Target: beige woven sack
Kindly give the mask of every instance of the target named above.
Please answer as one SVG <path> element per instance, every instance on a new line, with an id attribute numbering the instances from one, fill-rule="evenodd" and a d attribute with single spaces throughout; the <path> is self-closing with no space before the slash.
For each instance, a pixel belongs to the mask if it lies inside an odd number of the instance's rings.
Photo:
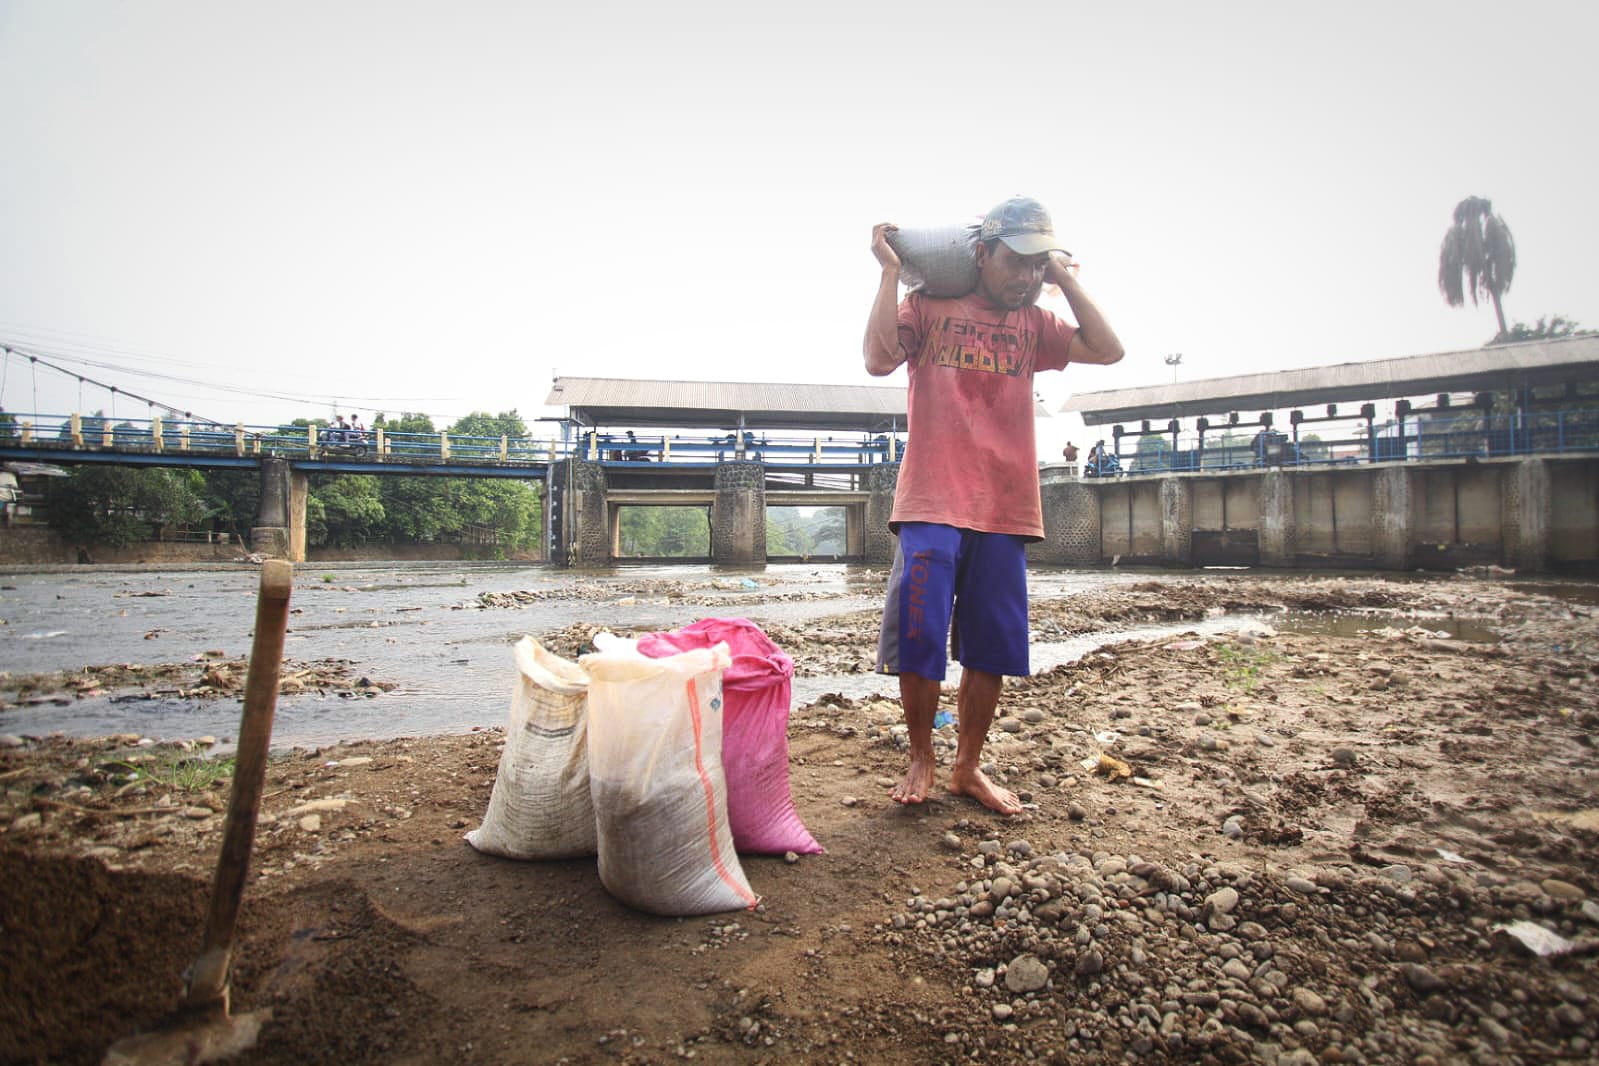
<path id="1" fill-rule="evenodd" d="M 512 651 L 519 676 L 512 697 L 505 745 L 482 826 L 466 835 L 466 840 L 480 851 L 515 859 L 553 859 L 597 854 L 597 833 L 589 779 L 587 700 L 589 677 L 579 665 L 559 657 L 525 635 Z"/>

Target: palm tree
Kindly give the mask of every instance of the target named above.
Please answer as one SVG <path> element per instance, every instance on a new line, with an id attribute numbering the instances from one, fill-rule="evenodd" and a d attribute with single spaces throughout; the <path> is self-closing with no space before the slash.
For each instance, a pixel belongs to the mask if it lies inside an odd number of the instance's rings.
<path id="1" fill-rule="evenodd" d="M 1515 267 L 1515 250 L 1513 238 L 1504 220 L 1493 213 L 1490 200 L 1473 196 L 1460 201 L 1454 209 L 1453 224 L 1444 237 L 1440 250 L 1439 286 L 1448 304 L 1453 307 L 1462 306 L 1466 295 L 1470 295 L 1474 306 L 1484 296 L 1491 299 L 1497 318 L 1500 337 L 1508 333 L 1500 297 L 1510 286 Z"/>

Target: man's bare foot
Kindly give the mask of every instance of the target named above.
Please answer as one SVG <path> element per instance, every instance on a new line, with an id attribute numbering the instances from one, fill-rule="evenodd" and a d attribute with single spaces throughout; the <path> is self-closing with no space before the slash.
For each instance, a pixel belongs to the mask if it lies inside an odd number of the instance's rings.
<path id="1" fill-rule="evenodd" d="M 1007 816 L 1020 813 L 1023 809 L 1021 801 L 1014 793 L 995 784 L 979 769 L 962 770 L 958 768 L 953 771 L 949 787 L 951 792 L 970 797 L 996 812 Z"/>
<path id="2" fill-rule="evenodd" d="M 901 783 L 891 790 L 891 799 L 902 804 L 919 804 L 924 802 L 931 793 L 935 775 L 934 757 L 930 754 L 920 755 L 913 753 L 907 773 Z"/>

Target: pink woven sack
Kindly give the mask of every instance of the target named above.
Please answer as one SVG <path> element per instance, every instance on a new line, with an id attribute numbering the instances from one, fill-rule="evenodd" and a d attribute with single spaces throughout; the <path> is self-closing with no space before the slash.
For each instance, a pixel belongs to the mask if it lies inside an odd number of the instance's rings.
<path id="1" fill-rule="evenodd" d="M 743 618 L 726 619 L 708 618 L 676 630 L 639 636 L 636 647 L 646 656 L 661 658 L 726 642 L 733 660 L 723 676 L 723 763 L 726 780 L 728 820 L 737 852 L 758 854 L 819 853 L 824 850 L 806 828 L 794 808 L 790 787 L 787 729 L 790 710 L 793 662 L 755 623 Z"/>

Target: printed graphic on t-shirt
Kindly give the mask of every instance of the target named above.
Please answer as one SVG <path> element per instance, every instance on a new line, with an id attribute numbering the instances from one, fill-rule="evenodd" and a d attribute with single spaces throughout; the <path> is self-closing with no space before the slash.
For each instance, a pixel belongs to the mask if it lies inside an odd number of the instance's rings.
<path id="1" fill-rule="evenodd" d="M 965 318 L 941 316 L 931 323 L 924 348 L 929 354 L 928 362 L 932 365 L 1015 376 L 1022 374 L 1031 363 L 1039 347 L 1039 336 L 1033 331 Z"/>

